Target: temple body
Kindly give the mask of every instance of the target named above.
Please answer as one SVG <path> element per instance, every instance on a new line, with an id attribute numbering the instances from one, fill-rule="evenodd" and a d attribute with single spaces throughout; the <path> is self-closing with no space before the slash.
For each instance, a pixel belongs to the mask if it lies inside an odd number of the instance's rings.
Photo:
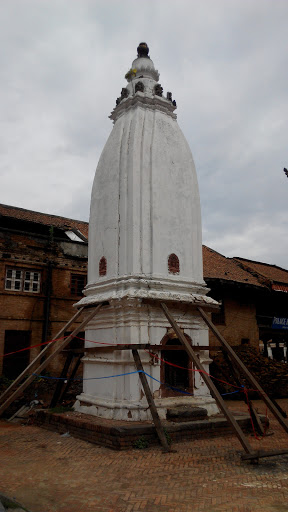
<path id="1" fill-rule="evenodd" d="M 92 191 L 89 228 L 88 283 L 80 305 L 108 302 L 86 329 L 86 347 L 96 347 L 95 343 L 137 344 L 144 343 L 156 344 L 177 343 L 158 301 L 165 301 L 192 345 L 208 346 L 208 330 L 192 305 L 200 303 L 212 304 L 213 300 L 206 296 L 207 289 L 203 280 L 201 216 L 197 177 L 190 148 L 176 121 L 175 109 L 170 92 L 163 98 L 158 74 L 144 46 L 138 45 L 138 57 L 127 74 L 128 86 L 124 88 L 110 117 L 114 122 L 114 127 L 99 160 Z M 84 356 L 84 379 L 83 391 L 75 405 L 78 410 L 104 417 L 129 420 L 151 419 L 137 374 L 99 380 L 94 377 L 125 374 L 135 371 L 135 365 L 130 351 L 102 351 L 97 354 Z M 145 371 L 155 379 L 149 382 L 162 417 L 166 417 L 167 408 L 172 405 L 185 403 L 206 405 L 209 413 L 215 410 L 214 402 L 200 376 L 192 371 L 191 365 L 183 352 L 176 351 L 175 356 L 187 369 L 175 373 L 159 359 L 146 352 L 140 352 Z M 199 356 L 208 369 L 209 353 L 202 351 Z M 170 389 L 178 384 L 178 392 Z"/>

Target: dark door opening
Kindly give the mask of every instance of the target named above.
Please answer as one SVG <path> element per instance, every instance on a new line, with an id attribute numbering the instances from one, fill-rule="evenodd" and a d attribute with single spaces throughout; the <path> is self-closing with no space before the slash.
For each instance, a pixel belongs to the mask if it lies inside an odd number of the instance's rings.
<path id="1" fill-rule="evenodd" d="M 82 347 L 84 352 L 85 336 L 85 331 L 81 331 L 70 341 L 66 347 L 66 351 L 68 349 L 81 349 L 82 349 Z M 71 333 L 72 335 L 72 331 L 65 331 L 64 336 L 64 337 L 68 337 Z"/>
<path id="2" fill-rule="evenodd" d="M 5 333 L 4 354 L 3 365 L 3 369 L 2 371 L 3 375 L 9 379 L 14 379 L 28 366 L 30 359 L 30 350 L 26 350 L 19 352 L 18 351 L 22 349 L 26 348 L 30 346 L 30 339 L 31 331 L 6 330 Z M 10 355 L 5 356 L 5 354 L 8 354 L 12 352 L 17 352 Z"/>
<path id="3" fill-rule="evenodd" d="M 165 394 L 167 396 L 173 396 L 176 394 L 181 394 L 181 390 L 190 392 L 192 387 L 192 380 L 189 376 L 189 356 L 185 350 L 164 350 L 162 353 L 162 357 L 166 362 L 164 365 L 164 383 L 167 385 Z M 177 345 L 182 346 L 181 342 L 177 339 L 169 339 L 165 346 Z M 173 388 L 177 388 L 177 390 L 170 390 L 167 386 L 172 386 Z M 167 363 L 171 363 L 177 366 L 173 366 Z M 166 392 L 171 391 L 168 393 Z"/>

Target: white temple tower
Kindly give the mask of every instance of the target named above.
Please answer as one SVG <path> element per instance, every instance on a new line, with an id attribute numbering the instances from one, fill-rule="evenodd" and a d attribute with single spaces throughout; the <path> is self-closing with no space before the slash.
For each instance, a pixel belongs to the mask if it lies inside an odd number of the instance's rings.
<path id="1" fill-rule="evenodd" d="M 215 304 L 206 294 L 208 290 L 203 280 L 201 216 L 197 177 L 190 148 L 176 121 L 176 104 L 169 92 L 164 98 L 158 72 L 148 54 L 149 50 L 146 43 L 139 43 L 137 58 L 133 61 L 131 70 L 125 76 L 128 82 L 117 101 L 111 116 L 114 126 L 99 160 L 92 191 L 89 227 L 88 282 L 85 290 L 85 296 L 77 305 L 107 303 L 87 326 L 85 347 L 96 347 L 95 342 L 123 344 L 178 344 L 174 334 L 160 307 L 160 300 L 166 303 L 192 345 L 208 346 L 208 329 L 193 306 L 198 303 Z M 137 374 L 99 380 L 95 377 L 125 374 L 136 371 L 131 351 L 119 351 L 109 352 L 102 348 L 98 354 L 86 354 L 83 360 L 84 368 L 83 393 L 77 397 L 76 410 L 102 417 L 134 421 L 151 419 Z M 205 405 L 209 413 L 216 411 L 216 406 L 199 374 L 193 372 L 185 352 L 165 350 L 162 354 L 162 358 L 188 368 L 185 370 L 175 369 L 144 351 L 140 352 L 145 372 L 153 377 L 149 381 L 161 418 L 166 418 L 166 409 L 177 404 Z M 209 351 L 200 351 L 200 359 L 209 371 Z M 161 358 L 161 354 L 154 347 L 153 352 Z"/>

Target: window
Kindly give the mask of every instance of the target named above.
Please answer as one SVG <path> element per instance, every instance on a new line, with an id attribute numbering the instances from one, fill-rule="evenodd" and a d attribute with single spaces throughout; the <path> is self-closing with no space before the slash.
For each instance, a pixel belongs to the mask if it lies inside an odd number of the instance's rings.
<path id="1" fill-rule="evenodd" d="M 70 230 L 65 231 L 65 233 L 69 238 L 70 240 L 84 243 L 85 240 L 83 239 L 84 237 L 81 232 L 75 229 L 74 231 Z M 79 235 L 83 236 L 83 238 L 79 238 L 81 237 Z"/>
<path id="2" fill-rule="evenodd" d="M 5 288 L 6 290 L 35 293 L 40 293 L 41 276 L 40 272 L 30 271 L 32 270 L 17 269 L 8 268 L 6 271 Z"/>
<path id="3" fill-rule="evenodd" d="M 179 259 L 176 254 L 173 253 L 169 255 L 168 262 L 168 269 L 169 273 L 171 273 L 176 274 L 180 272 L 180 266 Z"/>
<path id="4" fill-rule="evenodd" d="M 71 294 L 74 295 L 81 296 L 82 294 L 82 292 L 86 284 L 86 277 L 85 275 L 71 274 Z"/>
<path id="5" fill-rule="evenodd" d="M 107 273 L 107 261 L 105 257 L 102 257 L 99 262 L 99 276 L 105 276 Z"/>

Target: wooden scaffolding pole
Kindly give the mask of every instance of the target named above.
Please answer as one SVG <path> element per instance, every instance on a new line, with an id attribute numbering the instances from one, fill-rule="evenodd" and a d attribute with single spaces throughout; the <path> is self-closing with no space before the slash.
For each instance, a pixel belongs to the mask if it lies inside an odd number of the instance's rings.
<path id="1" fill-rule="evenodd" d="M 68 353 L 63 367 L 58 381 L 57 382 L 56 386 L 49 408 L 54 408 L 57 404 L 62 391 L 65 384 L 64 385 L 64 380 L 68 379 L 67 378 L 67 375 L 74 356 L 73 352 L 68 351 Z"/>
<path id="2" fill-rule="evenodd" d="M 166 437 L 163 426 L 160 419 L 149 385 L 147 380 L 139 354 L 138 350 L 132 349 L 132 352 L 136 367 L 139 372 L 139 375 L 146 398 L 148 403 L 153 420 L 157 434 L 162 445 L 164 452 L 170 452 L 171 450 Z"/>
<path id="3" fill-rule="evenodd" d="M 227 352 L 233 361 L 243 373 L 253 388 L 253 390 L 257 390 L 259 393 L 260 398 L 261 398 L 284 429 L 288 434 L 288 423 L 271 400 L 266 393 L 241 360 L 234 351 L 227 341 L 222 336 L 206 314 L 202 309 L 203 308 L 197 307 L 198 310 L 203 319 L 221 343 L 225 348 Z"/>
<path id="4" fill-rule="evenodd" d="M 209 376 L 205 370 L 196 354 L 184 335 L 181 330 L 174 318 L 169 311 L 167 307 L 164 303 L 160 303 L 166 317 L 170 323 L 178 338 L 186 348 L 188 354 L 193 363 L 197 369 L 201 371 L 201 376 L 205 383 L 209 389 L 212 395 L 215 399 L 219 407 L 222 411 L 227 420 L 232 427 L 242 446 L 247 454 L 253 454 L 254 452 L 240 427 L 236 421 L 234 417 L 227 407 L 222 397 Z"/>
<path id="5" fill-rule="evenodd" d="M 261 436 L 265 435 L 265 430 L 262 425 L 260 417 L 257 412 L 247 394 L 243 392 L 243 398 L 249 409 L 250 410 L 251 418 Z M 232 374 L 233 375 L 238 386 L 241 388 L 242 384 L 241 374 L 237 366 L 234 366 L 232 358 L 229 355 L 224 346 L 222 352 L 225 360 Z"/>
<path id="6" fill-rule="evenodd" d="M 59 344 L 53 353 L 49 355 L 47 359 L 40 364 L 34 371 L 38 373 L 45 369 L 50 362 L 54 359 L 56 355 L 64 349 L 73 338 L 75 336 L 83 329 L 96 314 L 102 306 L 102 303 L 97 306 L 93 310 L 69 336 L 63 341 L 59 343 Z M 35 375 L 32 374 L 24 381 L 0 407 L 0 416 L 15 399 L 24 391 L 35 378 Z M 25 375 L 32 369 L 30 364 L 25 371 Z M 63 328 L 65 329 L 70 322 Z M 41 357 L 43 353 L 42 350 Z M 37 356 L 38 361 L 39 356 Z"/>
<path id="7" fill-rule="evenodd" d="M 62 390 L 58 399 L 58 402 L 61 402 L 68 391 L 73 381 L 79 367 L 81 363 L 81 360 L 84 354 L 84 353 L 78 356 L 73 369 L 67 381 L 63 390 Z"/>
<path id="8" fill-rule="evenodd" d="M 56 335 L 55 337 L 36 357 L 12 383 L 3 393 L 0 397 L 0 403 L 2 403 L 5 399 L 16 386 L 21 383 L 24 377 L 35 368 L 38 362 L 40 362 L 47 352 L 59 339 L 65 332 L 78 318 L 82 314 L 84 307 L 80 308 L 68 322 Z"/>

